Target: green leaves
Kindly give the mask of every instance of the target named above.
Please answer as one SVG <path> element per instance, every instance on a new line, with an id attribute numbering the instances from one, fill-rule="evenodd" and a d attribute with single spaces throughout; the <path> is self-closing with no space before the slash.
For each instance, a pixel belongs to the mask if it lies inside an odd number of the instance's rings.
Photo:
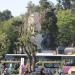
<path id="1" fill-rule="evenodd" d="M 71 10 L 60 10 L 62 11 L 58 11 L 57 16 L 58 20 L 57 24 L 59 28 L 59 37 L 58 35 L 59 39 L 59 43 L 60 41 L 62 45 L 66 44 L 67 45 L 65 46 L 70 45 L 75 41 L 74 37 L 75 39 L 75 14 L 71 12 L 73 11 Z"/>
<path id="2" fill-rule="evenodd" d="M 0 12 L 0 21 L 3 21 L 11 19 L 12 17 L 11 11 L 7 10 L 2 11 L 4 12 Z"/>
<path id="3" fill-rule="evenodd" d="M 56 47 L 57 43 L 56 42 L 57 38 L 58 28 L 56 24 L 57 22 L 57 18 L 54 13 L 54 11 L 47 11 L 47 12 L 44 18 L 42 25 L 42 30 L 43 30 L 45 35 L 47 35 L 46 41 L 47 40 L 48 40 L 47 43 L 48 49 L 50 49 L 54 50 Z M 44 46 L 46 45 L 43 43 L 41 43 L 45 45 Z M 44 41 L 45 41 L 45 40 L 44 39 Z"/>
<path id="4" fill-rule="evenodd" d="M 2 21 L 0 23 L 0 54 L 3 55 L 7 53 L 12 53 L 15 47 L 15 42 L 19 41 L 18 40 L 19 34 L 19 30 L 21 23 L 22 25 L 22 20 L 18 18 L 11 18 L 13 19 Z M 19 29 L 16 29 L 16 25 L 17 27 Z M 13 26 L 13 24 L 14 24 L 14 25 Z"/>
<path id="5" fill-rule="evenodd" d="M 9 49 L 8 49 L 10 45 L 10 42 L 8 38 L 6 33 L 1 33 L 0 31 L 0 55 L 3 55 L 8 52 Z"/>

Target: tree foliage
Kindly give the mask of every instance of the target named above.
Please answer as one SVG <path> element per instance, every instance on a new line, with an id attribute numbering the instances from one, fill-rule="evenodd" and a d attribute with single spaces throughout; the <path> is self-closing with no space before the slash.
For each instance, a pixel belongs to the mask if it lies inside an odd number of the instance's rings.
<path id="1" fill-rule="evenodd" d="M 53 10 L 55 10 L 53 6 L 54 6 L 53 3 L 52 3 L 47 0 L 40 0 L 39 3 L 39 5 L 36 5 L 30 1 L 27 6 L 27 11 L 21 18 L 20 16 L 15 18 L 15 17 L 12 16 L 11 11 L 7 10 L 6 10 L 2 12 L 0 12 L 0 55 L 4 55 L 6 53 L 12 53 L 15 47 L 15 50 L 19 50 L 19 46 L 20 47 L 25 51 L 26 54 L 27 53 L 30 59 L 32 56 L 30 55 L 35 55 L 36 49 L 37 49 L 35 45 L 30 41 L 30 39 L 32 35 L 32 32 L 29 28 L 29 32 L 28 29 L 28 19 L 31 14 L 35 12 L 39 12 L 41 15 L 41 25 L 42 29 L 41 33 L 43 34 L 43 38 L 44 38 L 42 42 L 42 45 L 45 50 L 45 48 L 48 49 L 53 49 L 53 51 L 56 47 L 58 42 L 58 45 L 67 46 L 75 45 L 75 25 L 74 27 L 75 23 L 75 0 L 56 0 L 58 1 L 56 9 L 58 9 L 56 14 L 55 11 Z M 34 35 L 35 37 L 35 32 Z M 59 34 L 58 32 L 59 30 Z M 21 52 L 23 53 L 25 52 Z"/>
<path id="2" fill-rule="evenodd" d="M 75 14 L 71 12 L 73 11 L 71 10 L 61 10 L 63 11 L 59 11 L 57 15 L 58 19 L 58 22 L 57 22 L 59 29 L 59 38 L 58 36 L 59 40 L 59 45 L 68 46 L 72 46 L 70 45 L 75 44 Z"/>
<path id="3" fill-rule="evenodd" d="M 42 23 L 41 27 L 42 25 L 42 31 L 44 35 L 44 37 L 42 38 L 44 38 L 42 42 L 42 46 L 45 48 L 54 50 L 55 49 L 57 44 L 56 43 L 57 35 L 58 29 L 56 24 L 57 22 L 57 18 L 54 12 L 54 8 L 52 7 L 51 3 L 46 0 L 40 0 L 40 7 L 43 13 L 42 14 L 43 18 L 42 19 L 41 25 Z M 44 11 L 45 11 L 45 12 L 44 13 Z"/>
<path id="4" fill-rule="evenodd" d="M 9 49 L 10 43 L 9 39 L 8 38 L 6 33 L 2 33 L 0 30 L 0 55 L 3 55 L 7 53 Z"/>
<path id="5" fill-rule="evenodd" d="M 58 4 L 57 2 L 57 9 L 71 9 L 75 10 L 75 0 L 57 0 Z"/>
<path id="6" fill-rule="evenodd" d="M 1 48 L 0 46 L 1 50 L 0 48 L 1 55 L 5 54 L 6 53 L 13 53 L 13 51 L 15 47 L 15 42 L 18 41 L 19 33 L 20 32 L 16 31 L 16 27 L 14 26 L 15 25 L 15 18 L 13 19 L 2 21 L 0 23 L 0 41 L 1 39 L 0 44 L 1 42 Z M 14 24 L 13 26 L 13 22 Z M 18 22 L 18 24 L 19 24 L 19 23 Z"/>
<path id="7" fill-rule="evenodd" d="M 0 21 L 8 20 L 12 18 L 13 16 L 12 17 L 11 11 L 7 10 L 2 11 L 4 12 L 0 12 Z"/>

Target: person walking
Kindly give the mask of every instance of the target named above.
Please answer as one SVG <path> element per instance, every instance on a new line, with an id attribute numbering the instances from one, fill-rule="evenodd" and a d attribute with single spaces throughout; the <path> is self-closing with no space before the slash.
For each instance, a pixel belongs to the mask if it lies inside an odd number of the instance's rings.
<path id="1" fill-rule="evenodd" d="M 40 72 L 40 75 L 45 75 L 44 68 L 42 68 Z"/>

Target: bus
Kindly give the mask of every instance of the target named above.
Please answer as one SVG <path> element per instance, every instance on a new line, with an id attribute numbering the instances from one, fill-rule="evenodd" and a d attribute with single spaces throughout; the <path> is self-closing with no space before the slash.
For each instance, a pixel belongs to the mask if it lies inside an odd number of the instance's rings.
<path id="1" fill-rule="evenodd" d="M 68 63 L 72 63 L 73 62 L 74 64 L 75 56 L 75 55 L 54 55 L 50 53 L 36 53 L 36 59 L 37 63 L 39 61 L 57 61 L 61 63 L 62 66 L 63 63 L 67 64 Z M 17 61 L 19 60 L 20 62 L 21 58 L 25 58 L 26 61 L 28 58 L 27 54 L 6 54 L 5 57 L 6 60 L 10 60 Z"/>
<path id="2" fill-rule="evenodd" d="M 61 58 L 63 58 L 59 55 L 54 55 L 50 53 L 36 53 L 36 62 L 43 61 L 59 61 L 57 62 L 61 61 Z M 24 58 L 26 62 L 28 58 L 27 54 L 6 54 L 5 57 L 6 61 L 7 60 L 20 61 L 22 57 L 23 58 Z"/>
<path id="3" fill-rule="evenodd" d="M 63 73 L 67 73 L 70 74 L 70 73 L 75 71 L 74 67 L 75 69 L 75 55 L 54 55 L 50 53 L 36 53 L 36 62 L 37 60 L 36 64 L 36 68 L 38 68 L 40 66 L 47 68 L 49 70 L 57 68 L 56 69 L 62 68 L 63 72 Z M 27 54 L 7 54 L 5 55 L 6 59 L 9 59 L 10 57 L 10 61 L 11 60 L 20 60 L 22 56 L 23 58 L 24 56 L 25 60 L 28 59 Z M 12 58 L 13 59 L 11 59 L 11 58 Z M 67 68 L 68 68 L 68 69 L 67 70 Z"/>

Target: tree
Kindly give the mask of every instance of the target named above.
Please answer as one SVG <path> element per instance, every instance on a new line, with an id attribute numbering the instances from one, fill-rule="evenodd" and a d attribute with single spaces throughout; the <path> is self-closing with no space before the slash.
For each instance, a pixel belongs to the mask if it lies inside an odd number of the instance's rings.
<path id="1" fill-rule="evenodd" d="M 8 20 L 12 18 L 13 16 L 12 17 L 11 11 L 7 10 L 2 11 L 4 12 L 0 12 L 0 21 Z"/>
<path id="2" fill-rule="evenodd" d="M 56 24 L 57 22 L 57 17 L 55 15 L 53 10 L 49 11 L 46 13 L 46 15 L 44 21 L 42 25 L 42 30 L 43 30 L 45 35 L 47 36 L 46 41 L 47 45 L 46 43 L 48 49 L 55 50 L 57 45 L 57 35 L 58 29 Z M 45 40 L 44 39 L 44 41 L 45 41 Z M 45 44 L 44 43 L 44 45 L 45 45 Z"/>
<path id="3" fill-rule="evenodd" d="M 16 52 L 16 53 L 19 52 L 19 40 L 18 39 L 21 35 L 22 34 L 22 26 L 23 24 L 22 24 L 22 18 L 20 16 L 19 17 L 16 17 L 11 19 L 12 23 L 11 23 L 11 26 L 12 28 L 10 28 L 10 31 L 8 32 L 8 37 L 9 37 L 9 39 L 11 40 L 11 47 L 10 48 L 11 48 L 11 50 L 13 50 L 13 52 Z M 14 37 L 13 36 L 14 36 Z M 13 38 L 12 38 L 13 37 Z M 16 50 L 16 51 L 15 50 Z"/>
<path id="4" fill-rule="evenodd" d="M 56 46 L 56 41 L 58 29 L 56 24 L 57 22 L 57 18 L 54 12 L 54 9 L 50 3 L 46 0 L 40 0 L 40 7 L 43 13 L 41 13 L 43 17 L 42 20 L 41 24 L 42 28 L 42 31 L 44 35 L 43 34 L 44 38 L 42 42 L 42 46 L 47 49 L 50 49 L 55 50 Z M 45 12 L 44 13 L 44 11 L 45 11 Z"/>
<path id="5" fill-rule="evenodd" d="M 31 72 L 31 68 L 32 62 L 36 62 L 35 61 L 35 55 L 36 49 L 36 45 L 31 42 L 30 39 L 32 35 L 32 27 L 31 29 L 32 24 L 29 28 L 28 25 L 28 19 L 32 12 L 33 14 L 35 11 L 39 11 L 35 9 L 40 7 L 36 6 L 31 2 L 29 2 L 27 8 L 27 12 L 23 17 L 22 21 L 23 25 L 22 28 L 23 32 L 22 30 L 21 34 L 19 38 L 19 42 L 21 42 L 19 44 L 22 50 L 23 51 L 25 51 L 22 53 L 26 53 L 28 57 L 30 64 L 30 70 Z M 23 34 L 22 35 L 22 33 L 23 33 Z M 34 61 L 33 60 L 34 58 Z M 34 64 L 35 66 L 35 63 Z"/>
<path id="6" fill-rule="evenodd" d="M 58 4 L 57 2 L 57 9 L 73 9 L 74 11 L 75 4 L 75 0 L 57 0 Z"/>
<path id="7" fill-rule="evenodd" d="M 17 17 L 16 17 L 11 20 L 13 21 L 12 24 L 14 27 L 14 29 L 17 33 L 18 31 L 19 37 L 21 35 L 23 30 L 22 29 L 23 25 L 22 18 L 21 16 Z"/>
<path id="8" fill-rule="evenodd" d="M 62 4 L 64 9 L 70 9 L 71 7 L 71 1 L 69 0 L 62 0 Z"/>
<path id="9" fill-rule="evenodd" d="M 31 13 L 38 12 L 40 11 L 39 6 L 34 4 L 34 3 L 31 2 L 33 1 L 30 1 L 27 6 L 27 7 L 28 12 L 26 13 L 30 15 Z"/>
<path id="10" fill-rule="evenodd" d="M 58 20 L 57 24 L 59 28 L 59 37 L 58 35 L 59 41 L 59 45 L 66 46 L 70 46 L 75 45 L 75 31 L 74 27 L 75 21 L 75 14 L 71 12 L 73 11 L 71 10 L 61 10 L 60 12 L 59 10 L 57 16 Z"/>
<path id="11" fill-rule="evenodd" d="M 56 6 L 57 10 L 64 9 L 62 8 L 62 4 L 61 0 L 57 0 L 57 2 L 58 2 Z"/>
<path id="12" fill-rule="evenodd" d="M 40 3 L 40 7 L 42 11 L 52 6 L 50 4 L 47 0 L 40 0 L 39 3 Z"/>
<path id="13" fill-rule="evenodd" d="M 8 10 L 4 10 L 6 11 L 2 11 L 4 12 L 2 13 L 4 17 L 5 20 L 8 20 L 13 17 L 11 13 L 12 12 Z"/>
<path id="14" fill-rule="evenodd" d="M 0 30 L 1 34 L 0 35 L 0 41 L 1 47 L 0 45 L 1 50 L 0 48 L 2 54 L 0 55 L 3 55 L 9 52 L 9 48 L 11 43 L 8 37 L 7 31 L 8 33 L 11 26 L 11 21 L 3 21 L 5 22 L 1 22 L 0 25 L 1 29 Z"/>
<path id="15" fill-rule="evenodd" d="M 2 31 L 0 31 L 0 56 L 4 56 L 9 50 L 10 42 L 8 38 L 6 33 L 2 33 Z"/>
<path id="16" fill-rule="evenodd" d="M 22 51 L 24 48 L 26 55 L 27 53 L 30 63 L 30 70 L 31 72 L 31 67 L 33 59 L 34 58 L 35 60 L 35 55 L 36 47 L 30 40 L 31 35 L 32 37 L 31 31 L 28 31 L 27 28 L 23 35 L 19 38 L 21 49 L 22 47 Z"/>
<path id="17" fill-rule="evenodd" d="M 15 20 L 15 18 L 12 19 L 3 21 L 0 22 L 0 29 L 1 35 L 0 33 L 0 38 L 1 42 L 0 40 L 1 45 L 1 49 L 2 47 L 1 52 L 4 52 L 2 54 L 10 53 L 14 53 L 14 48 L 16 47 L 15 42 L 18 42 L 19 32 L 16 28 L 15 26 L 17 25 L 15 24 L 20 25 L 21 23 L 21 21 L 17 20 L 19 21 Z M 2 51 L 3 49 L 4 51 L 5 52 Z M 13 24 L 14 24 L 14 25 L 13 26 Z"/>
<path id="18" fill-rule="evenodd" d="M 75 0 L 71 0 L 71 8 L 75 13 Z"/>

